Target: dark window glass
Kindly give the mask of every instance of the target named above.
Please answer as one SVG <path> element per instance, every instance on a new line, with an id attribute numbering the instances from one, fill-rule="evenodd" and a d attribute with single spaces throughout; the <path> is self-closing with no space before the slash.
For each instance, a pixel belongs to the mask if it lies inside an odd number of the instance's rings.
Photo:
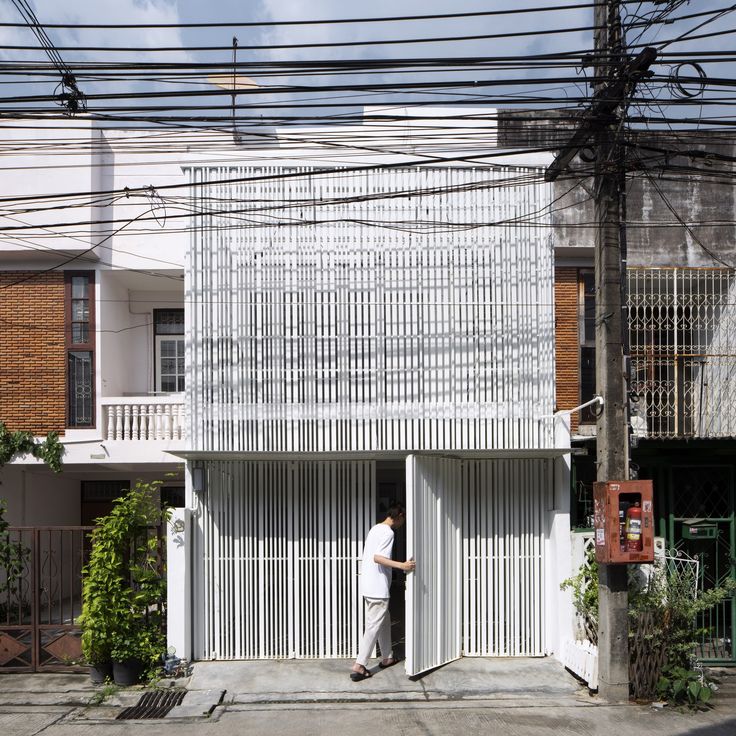
<path id="1" fill-rule="evenodd" d="M 71 333 L 72 344 L 86 344 L 89 340 L 89 324 L 73 323 Z"/>
<path id="2" fill-rule="evenodd" d="M 71 340 L 72 344 L 85 344 L 89 342 L 89 328 L 90 314 L 89 293 L 90 279 L 86 276 L 72 276 L 71 281 Z"/>
<path id="3" fill-rule="evenodd" d="M 184 334 L 184 309 L 172 309 L 170 310 L 154 310 L 155 335 L 166 334 Z"/>
<path id="4" fill-rule="evenodd" d="M 592 399 L 595 395 L 596 382 L 595 379 L 595 347 L 581 347 L 580 362 L 580 398 L 582 404 Z M 581 421 L 584 423 L 595 423 L 596 419 L 590 407 L 581 411 Z"/>
<path id="5" fill-rule="evenodd" d="M 582 272 L 581 277 L 583 288 L 583 302 L 582 309 L 583 313 L 582 338 L 582 343 L 588 345 L 590 344 L 595 345 L 595 278 L 593 272 Z"/>
<path id="6" fill-rule="evenodd" d="M 595 373 L 595 276 L 593 271 L 581 271 L 579 277 L 580 288 L 579 293 L 579 326 L 580 348 L 580 402 L 584 403 L 592 399 L 595 395 L 596 388 Z M 595 423 L 596 419 L 591 406 L 581 411 L 580 420 L 582 424 Z"/>
<path id="7" fill-rule="evenodd" d="M 82 502 L 105 502 L 113 500 L 119 497 L 125 493 L 130 489 L 130 482 L 127 480 L 117 480 L 113 481 L 107 480 L 82 481 L 81 485 L 82 497 Z"/>
<path id="8" fill-rule="evenodd" d="M 160 489 L 162 505 L 178 508 L 183 508 L 185 505 L 185 490 L 183 486 L 165 486 Z"/>
<path id="9" fill-rule="evenodd" d="M 92 351 L 69 351 L 68 356 L 69 419 L 69 427 L 75 427 L 93 426 L 94 422 Z"/>
<path id="10" fill-rule="evenodd" d="M 161 376 L 161 390 L 165 392 L 176 392 L 177 388 L 176 377 L 174 376 Z"/>
<path id="11" fill-rule="evenodd" d="M 85 276 L 73 276 L 71 280 L 72 290 L 72 299 L 80 299 L 87 300 L 88 298 L 89 277 Z"/>

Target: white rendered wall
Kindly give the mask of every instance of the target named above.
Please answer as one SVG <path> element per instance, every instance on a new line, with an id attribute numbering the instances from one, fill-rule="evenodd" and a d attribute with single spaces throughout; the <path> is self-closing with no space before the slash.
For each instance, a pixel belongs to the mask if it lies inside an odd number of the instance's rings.
<path id="1" fill-rule="evenodd" d="M 98 338 L 98 347 L 100 354 L 101 396 L 121 396 L 128 392 L 143 394 L 149 389 L 146 350 L 149 327 L 144 326 L 150 321 L 150 315 L 133 315 L 129 312 L 127 288 L 115 278 L 115 273 L 100 270 L 96 273 L 100 281 L 100 295 L 97 319 Z"/>
<path id="2" fill-rule="evenodd" d="M 7 500 L 8 510 L 5 519 L 13 526 L 80 525 L 81 509 L 80 480 L 63 473 L 53 476 L 42 468 L 31 468 L 14 465 L 6 465 L 0 471 L 0 498 Z"/>
<path id="3" fill-rule="evenodd" d="M 348 451 L 551 447 L 552 431 L 553 380 L 552 254 L 545 227 L 520 222 L 535 213 L 542 224 L 550 190 L 541 183 L 511 183 L 529 170 L 458 169 L 393 169 L 343 176 L 336 175 L 253 181 L 268 170 L 227 168 L 194 171 L 194 182 L 250 177 L 250 182 L 197 187 L 199 209 L 233 211 L 233 217 L 205 215 L 195 221 L 185 298 L 190 305 L 188 358 L 193 380 L 188 385 L 193 449 L 209 451 Z M 261 209 L 245 220 L 237 211 L 245 207 Z M 291 226 L 290 218 L 315 224 Z"/>
<path id="4" fill-rule="evenodd" d="M 91 165 L 90 142 L 93 134 L 91 121 L 77 117 L 60 131 L 57 120 L 6 120 L 2 122 L 2 138 L 7 150 L 15 143 L 19 148 L 32 149 L 34 153 L 23 151 L 10 155 L 5 149 L 0 166 L 0 196 L 9 198 L 29 196 L 35 198 L 48 194 L 89 192 L 92 188 L 93 170 Z M 44 229 L 8 230 L 26 225 L 46 226 L 56 223 L 73 223 L 93 219 L 94 208 L 86 202 L 75 200 L 79 207 L 54 209 L 44 212 L 30 212 L 14 214 L 6 209 L 0 217 L 0 223 L 7 235 L 0 243 L 0 252 L 4 257 L 32 252 L 27 241 L 37 239 L 42 251 L 55 248 L 73 252 L 87 249 L 94 241 L 88 228 L 86 233 L 76 233 L 74 237 L 48 238 L 49 231 Z M 41 207 L 50 207 L 57 203 L 47 202 Z M 31 207 L 38 207 L 40 203 L 34 202 Z M 25 208 L 28 204 L 18 203 Z"/>
<path id="5" fill-rule="evenodd" d="M 98 343 L 100 354 L 102 396 L 144 396 L 155 390 L 154 381 L 154 309 L 184 309 L 183 290 L 167 279 L 108 270 L 99 270 L 97 276 L 101 282 L 98 318 Z"/>

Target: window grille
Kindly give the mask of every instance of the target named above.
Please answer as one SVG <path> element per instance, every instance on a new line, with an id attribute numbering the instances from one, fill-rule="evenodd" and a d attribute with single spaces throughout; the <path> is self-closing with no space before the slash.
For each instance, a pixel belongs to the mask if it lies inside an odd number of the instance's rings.
<path id="1" fill-rule="evenodd" d="M 74 427 L 90 426 L 94 424 L 94 391 L 92 357 L 92 351 L 68 351 L 68 362 L 69 402 L 68 410 L 69 426 Z"/>
<path id="2" fill-rule="evenodd" d="M 628 316 L 632 379 L 631 388 L 638 400 L 641 415 L 646 416 L 647 436 L 655 438 L 682 437 L 728 437 L 736 435 L 736 405 L 732 400 L 736 387 L 736 270 L 723 268 L 628 268 Z"/>
<path id="3" fill-rule="evenodd" d="M 95 423 L 94 362 L 95 332 L 94 288 L 94 272 L 65 272 L 66 347 L 67 351 L 67 422 L 69 427 L 93 427 Z"/>

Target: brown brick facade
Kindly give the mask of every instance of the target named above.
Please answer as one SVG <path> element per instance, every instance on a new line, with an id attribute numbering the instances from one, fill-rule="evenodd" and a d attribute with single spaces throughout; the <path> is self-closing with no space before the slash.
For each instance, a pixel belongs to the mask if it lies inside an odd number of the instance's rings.
<path id="1" fill-rule="evenodd" d="M 66 382 L 64 273 L 59 272 L 39 273 L 15 271 L 0 273 L 0 385 L 0 419 L 12 430 L 26 430 L 42 436 L 52 430 L 62 432 L 66 422 Z"/>
<path id="2" fill-rule="evenodd" d="M 555 352 L 556 404 L 557 410 L 570 409 L 580 404 L 580 350 L 578 316 L 578 268 L 560 267 L 555 269 Z M 571 418 L 572 431 L 576 431 L 579 423 L 579 414 L 574 414 Z"/>

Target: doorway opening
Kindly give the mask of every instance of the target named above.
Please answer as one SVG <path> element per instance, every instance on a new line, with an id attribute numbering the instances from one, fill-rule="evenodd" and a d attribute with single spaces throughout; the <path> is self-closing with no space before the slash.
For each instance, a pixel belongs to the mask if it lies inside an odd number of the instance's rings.
<path id="1" fill-rule="evenodd" d="M 406 467 L 404 461 L 378 461 L 376 468 L 376 521 L 383 520 L 392 501 L 406 505 Z M 391 617 L 391 635 L 395 658 L 405 659 L 405 598 L 406 574 L 402 571 L 394 570 L 390 592 L 389 612 Z M 395 532 L 393 552 L 393 559 L 406 560 L 406 528 L 403 527 Z"/>

